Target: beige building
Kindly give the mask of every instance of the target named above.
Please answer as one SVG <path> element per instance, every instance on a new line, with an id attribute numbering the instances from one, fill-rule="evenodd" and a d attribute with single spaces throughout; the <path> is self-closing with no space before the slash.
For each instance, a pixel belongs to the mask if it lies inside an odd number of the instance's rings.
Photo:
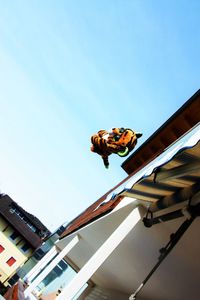
<path id="1" fill-rule="evenodd" d="M 44 225 L 35 217 L 27 212 L 23 209 L 7 195 L 1 195 L 0 202 L 0 282 L 5 286 L 9 285 L 9 280 L 16 272 L 27 260 L 31 256 L 35 249 L 41 245 L 45 236 L 46 236 L 50 233 Z"/>
<path id="2" fill-rule="evenodd" d="M 0 236 L 0 280 L 3 284 L 4 283 L 15 273 L 18 268 L 24 264 L 24 263 L 32 253 L 34 250 L 27 246 L 26 241 L 20 236 L 19 236 L 14 240 L 12 240 L 12 237 L 15 237 L 15 232 L 5 221 L 0 218 L 0 225 L 1 229 Z"/>

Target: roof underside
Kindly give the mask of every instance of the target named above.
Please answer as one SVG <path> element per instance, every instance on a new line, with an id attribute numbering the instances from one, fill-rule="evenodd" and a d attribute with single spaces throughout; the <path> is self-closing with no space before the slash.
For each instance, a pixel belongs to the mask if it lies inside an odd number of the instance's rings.
<path id="1" fill-rule="evenodd" d="M 122 167 L 128 174 L 132 174 L 136 172 L 142 168 L 148 163 L 153 160 L 156 156 L 160 155 L 163 151 L 200 121 L 200 90 L 199 90 L 178 110 L 151 136 L 136 150 L 123 162 Z"/>
<path id="2" fill-rule="evenodd" d="M 90 219 L 87 225 L 62 238 L 58 243 L 61 248 L 65 246 L 69 238 L 77 233 L 80 237 L 80 242 L 68 255 L 69 262 L 72 262 L 80 270 L 95 252 L 119 225 L 134 207 L 138 203 L 141 219 L 118 247 L 112 253 L 90 279 L 97 285 L 101 287 L 102 291 L 109 289 L 118 292 L 122 295 L 122 299 L 127 299 L 138 287 L 157 262 L 160 254 L 159 250 L 166 245 L 169 241 L 171 234 L 175 232 L 186 218 L 182 215 L 165 222 L 158 223 L 150 228 L 145 227 L 142 220 L 145 215 L 150 204 L 150 208 L 154 211 L 153 216 L 161 219 L 162 215 L 170 213 L 185 208 L 190 198 L 192 205 L 200 202 L 200 172 L 199 168 L 200 154 L 200 141 L 191 147 L 185 148 L 178 152 L 169 160 L 164 164 L 161 165 L 148 176 L 144 176 L 131 187 L 122 191 L 118 196 L 110 200 L 101 206 L 97 206 L 90 215 L 94 219 Z M 199 234 L 200 218 L 198 217 L 186 232 L 173 250 L 156 271 L 141 291 L 137 298 L 139 300 L 143 300 L 196 299 L 200 292 L 199 280 L 200 274 L 200 262 L 197 258 L 200 250 Z M 123 207 L 119 208 L 129 197 L 133 198 L 131 202 Z M 102 211 L 106 206 L 106 215 L 103 215 Z M 114 210 L 109 212 L 109 208 Z M 116 206 L 120 201 L 120 205 Z"/>
<path id="3" fill-rule="evenodd" d="M 131 232 L 129 233 L 123 241 L 112 253 L 95 273 L 91 278 L 92 282 L 103 290 L 110 289 L 125 296 L 119 299 L 126 300 L 136 290 L 147 275 L 157 262 L 160 254 L 159 250 L 167 244 L 171 234 L 175 232 L 183 221 L 184 217 L 153 226 L 149 228 L 144 227 L 142 220 L 138 222 Z M 185 299 L 197 299 L 200 292 L 199 280 L 200 274 L 200 262 L 197 258 L 200 250 L 199 233 L 200 219 L 197 218 L 170 254 L 144 287 L 137 298 L 139 300 L 167 300 L 172 299 L 176 300 Z M 68 255 L 69 262 L 72 262 L 79 269 L 81 269 L 126 216 L 131 211 L 131 204 L 119 210 L 111 213 L 106 216 L 79 230 L 78 234 L 80 238 L 79 242 Z M 70 236 L 60 241 L 60 247 L 64 246 Z M 113 300 L 119 298 L 107 298 Z M 105 298 L 98 298 L 99 300 Z"/>

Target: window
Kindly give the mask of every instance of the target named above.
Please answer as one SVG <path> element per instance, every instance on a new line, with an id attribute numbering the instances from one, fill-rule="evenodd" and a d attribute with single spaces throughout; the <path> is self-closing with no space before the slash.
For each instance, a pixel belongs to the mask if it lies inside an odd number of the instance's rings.
<path id="1" fill-rule="evenodd" d="M 14 214 L 13 213 L 15 212 L 15 208 L 11 208 L 9 209 L 10 213 Z"/>
<path id="2" fill-rule="evenodd" d="M 27 224 L 31 229 L 33 232 L 36 232 L 37 228 L 36 230 L 36 227 L 31 224 L 27 222 Z"/>
<path id="3" fill-rule="evenodd" d="M 30 248 L 28 244 L 26 243 L 20 248 L 25 252 Z"/>
<path id="4" fill-rule="evenodd" d="M 12 266 L 16 261 L 16 259 L 12 257 L 10 257 L 6 263 L 10 266 Z"/>
<path id="5" fill-rule="evenodd" d="M 1 244 L 0 247 L 0 253 L 4 251 L 5 249 Z"/>
<path id="6" fill-rule="evenodd" d="M 19 237 L 19 234 L 17 232 L 13 232 L 10 236 L 11 239 L 14 240 L 18 237 Z"/>

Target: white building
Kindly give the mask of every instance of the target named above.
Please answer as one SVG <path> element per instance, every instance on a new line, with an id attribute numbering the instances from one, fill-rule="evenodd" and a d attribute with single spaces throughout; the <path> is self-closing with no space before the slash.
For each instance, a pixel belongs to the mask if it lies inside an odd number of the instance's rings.
<path id="1" fill-rule="evenodd" d="M 70 223 L 53 249 L 25 278 L 28 284 L 25 290 L 25 298 L 33 297 L 42 281 L 63 257 L 75 270 L 71 276 L 66 277 L 65 284 L 60 281 L 53 292 L 47 292 L 48 285 L 40 299 L 70 300 L 75 299 L 98 300 L 104 299 L 115 300 L 135 299 L 140 300 L 175 300 L 198 299 L 200 292 L 199 280 L 200 276 L 200 261 L 198 257 L 200 250 L 199 230 L 200 222 L 200 159 L 200 90 L 190 99 L 140 147 L 122 164 L 129 176 L 98 200 Z M 70 266 L 67 270 L 71 270 Z"/>

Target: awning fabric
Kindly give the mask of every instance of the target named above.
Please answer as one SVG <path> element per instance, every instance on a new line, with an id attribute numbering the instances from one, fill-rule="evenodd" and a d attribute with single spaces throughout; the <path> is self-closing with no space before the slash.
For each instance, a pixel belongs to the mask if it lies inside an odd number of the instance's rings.
<path id="1" fill-rule="evenodd" d="M 200 139 L 200 123 L 198 123 L 195 127 L 184 135 L 169 147 L 160 155 L 146 166 L 124 182 L 108 195 L 101 205 L 106 203 L 112 200 L 116 199 L 116 197 L 126 195 L 127 191 L 131 191 L 131 189 L 134 189 L 134 186 L 139 183 L 151 176 L 153 174 L 154 174 L 169 162 L 172 160 L 182 152 L 187 151 L 185 150 L 190 149 L 197 145 Z M 134 198 L 138 199 L 137 196 Z"/>

